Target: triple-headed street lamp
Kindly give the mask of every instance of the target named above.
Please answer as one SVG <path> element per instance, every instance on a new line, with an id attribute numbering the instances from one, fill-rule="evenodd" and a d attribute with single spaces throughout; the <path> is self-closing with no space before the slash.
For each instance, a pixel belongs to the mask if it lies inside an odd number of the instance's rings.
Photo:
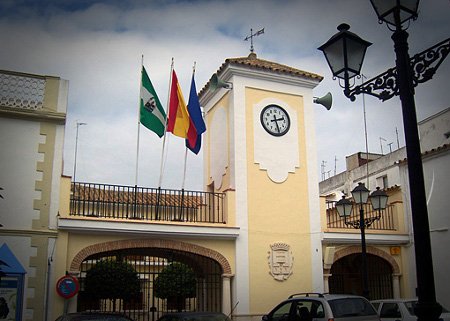
<path id="1" fill-rule="evenodd" d="M 408 51 L 408 34 L 403 27 L 404 23 L 417 19 L 419 0 L 371 0 L 372 5 L 376 12 L 380 23 L 385 22 L 389 28 L 394 28 L 392 37 L 396 56 L 396 66 L 358 86 L 352 87 L 349 80 L 359 75 L 367 47 L 371 44 L 349 31 L 349 25 L 341 24 L 338 28 L 339 32 L 318 49 L 323 51 L 334 76 L 344 81 L 344 93 L 350 100 L 354 101 L 356 95 L 363 93 L 372 95 L 384 101 L 389 99 L 399 94 L 401 102 L 407 154 L 411 209 L 414 233 L 414 246 L 416 257 L 417 289 L 418 300 L 415 311 L 419 321 L 437 321 L 443 308 L 436 302 L 435 289 L 428 216 L 418 129 L 414 95 L 414 87 L 431 79 L 438 68 L 450 51 L 450 38 L 410 58 Z"/>
<path id="2" fill-rule="evenodd" d="M 338 213 L 343 218 L 346 225 L 350 225 L 355 228 L 359 228 L 361 233 L 362 279 L 363 296 L 369 298 L 368 276 L 367 265 L 367 255 L 365 233 L 365 229 L 369 227 L 374 221 L 380 219 L 382 210 L 386 208 L 388 197 L 386 193 L 378 188 L 369 196 L 370 191 L 365 187 L 363 183 L 360 183 L 351 191 L 354 203 L 359 206 L 359 220 L 355 221 L 348 221 L 347 218 L 350 217 L 353 209 L 353 202 L 343 196 L 343 198 L 337 202 L 335 206 Z M 364 215 L 364 210 L 363 205 L 368 203 L 367 202 L 369 198 L 373 209 L 378 215 L 366 218 Z"/>

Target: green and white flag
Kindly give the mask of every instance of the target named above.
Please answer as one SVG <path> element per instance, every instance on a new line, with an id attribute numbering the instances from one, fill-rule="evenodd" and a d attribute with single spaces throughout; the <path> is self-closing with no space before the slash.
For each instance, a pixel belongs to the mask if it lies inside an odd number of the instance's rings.
<path id="1" fill-rule="evenodd" d="M 142 67 L 142 76 L 140 96 L 140 121 L 143 125 L 157 134 L 161 138 L 164 134 L 166 122 L 166 115 L 154 88 L 148 76 L 144 67 Z"/>

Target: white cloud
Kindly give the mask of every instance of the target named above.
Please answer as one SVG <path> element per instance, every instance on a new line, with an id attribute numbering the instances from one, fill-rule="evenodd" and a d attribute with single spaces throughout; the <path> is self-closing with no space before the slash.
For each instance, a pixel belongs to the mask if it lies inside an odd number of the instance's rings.
<path id="1" fill-rule="evenodd" d="M 345 169 L 345 156 L 365 149 L 362 104 L 362 96 L 353 103 L 344 97 L 337 81 L 331 80 L 331 74 L 321 52 L 316 49 L 337 32 L 336 28 L 342 21 L 351 24 L 351 30 L 374 44 L 368 50 L 363 68 L 363 74 L 373 77 L 394 65 L 395 58 L 390 31 L 383 25 L 379 25 L 369 1 L 352 0 L 338 1 L 292 1 L 284 0 L 242 1 L 238 0 L 192 1 L 137 1 L 43 1 L 40 6 L 32 6 L 30 2 L 2 2 L 0 7 L 4 13 L 0 15 L 0 40 L 3 45 L 0 55 L 0 68 L 31 73 L 55 75 L 69 80 L 69 99 L 65 149 L 65 174 L 72 175 L 76 119 L 89 124 L 80 128 L 77 179 L 105 183 L 134 184 L 137 128 L 137 110 L 141 57 L 162 102 L 166 104 L 171 58 L 175 59 L 175 68 L 185 95 L 188 95 L 193 62 L 197 62 L 196 77 L 197 89 L 201 89 L 226 58 L 244 56 L 249 53 L 250 43 L 243 40 L 251 31 L 265 27 L 265 34 L 254 39 L 254 46 L 259 58 L 275 61 L 324 76 L 324 80 L 313 92 L 319 97 L 330 91 L 333 95 L 333 108 L 329 111 L 318 105 L 315 117 L 318 149 L 318 173 L 322 160 L 327 162 L 326 171 L 334 171 L 334 157 L 338 158 L 337 173 Z M 450 5 L 446 0 L 431 0 L 421 6 L 420 18 L 409 25 L 411 54 L 421 51 L 448 37 L 450 30 L 448 20 Z M 384 137 L 396 147 L 396 127 L 399 132 L 400 144 L 404 145 L 401 111 L 398 97 L 382 104 L 377 98 L 366 96 L 366 110 L 370 152 L 380 152 L 379 137 Z M 422 119 L 447 107 L 447 95 L 450 70 L 450 61 L 445 61 L 433 80 L 416 88 L 417 118 Z M 139 185 L 155 187 L 158 183 L 162 141 L 146 129 L 142 127 L 139 162 Z M 181 139 L 171 137 L 170 148 L 162 187 L 181 188 L 183 171 L 184 145 Z M 201 172 L 202 156 L 188 155 L 186 189 L 204 189 Z"/>

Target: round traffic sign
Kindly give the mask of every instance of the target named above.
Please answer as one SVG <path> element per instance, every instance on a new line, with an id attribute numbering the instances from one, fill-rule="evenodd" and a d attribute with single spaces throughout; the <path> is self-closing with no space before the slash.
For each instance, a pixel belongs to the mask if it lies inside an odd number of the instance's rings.
<path id="1" fill-rule="evenodd" d="M 65 275 L 58 280 L 56 286 L 56 290 L 59 295 L 64 298 L 67 299 L 71 298 L 77 294 L 79 290 L 79 284 L 78 280 L 74 277 L 69 275 Z"/>

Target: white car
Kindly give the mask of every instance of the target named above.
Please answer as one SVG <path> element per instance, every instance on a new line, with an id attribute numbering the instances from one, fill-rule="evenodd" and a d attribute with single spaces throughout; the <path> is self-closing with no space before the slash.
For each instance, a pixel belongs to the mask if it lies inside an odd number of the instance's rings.
<path id="1" fill-rule="evenodd" d="M 365 297 L 353 295 L 310 293 L 300 293 L 291 295 L 288 299 L 280 303 L 267 314 L 262 317 L 262 321 L 353 321 L 380 321 L 380 320 L 374 308 Z"/>
<path id="2" fill-rule="evenodd" d="M 377 312 L 380 317 L 381 321 L 417 321 L 417 317 L 414 313 L 414 307 L 417 302 L 417 299 L 385 299 L 383 300 L 376 300 L 370 301 L 377 311 Z M 443 311 L 440 317 L 440 320 L 445 321 L 450 321 L 450 314 L 443 306 Z"/>

